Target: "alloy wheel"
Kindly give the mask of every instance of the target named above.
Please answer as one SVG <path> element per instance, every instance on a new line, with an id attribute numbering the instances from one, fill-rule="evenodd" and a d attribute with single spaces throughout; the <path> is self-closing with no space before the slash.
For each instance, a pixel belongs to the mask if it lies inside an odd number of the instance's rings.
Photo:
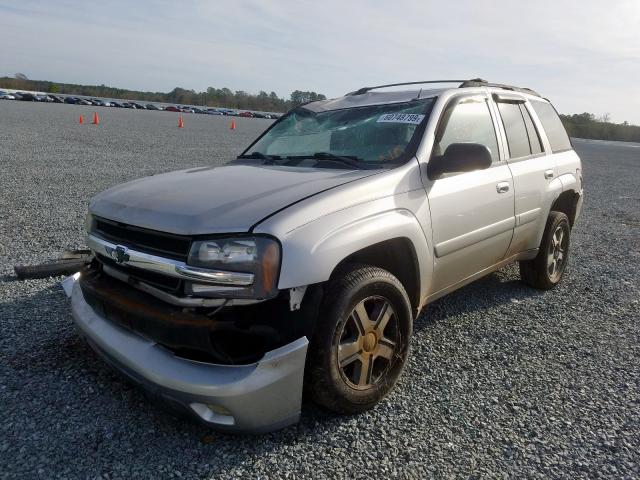
<path id="1" fill-rule="evenodd" d="M 344 381 L 352 388 L 359 390 L 365 390 L 373 387 L 384 380 L 385 375 L 392 364 L 400 341 L 397 316 L 390 302 L 385 298 L 378 296 L 370 296 L 359 302 L 354 308 L 344 324 L 341 331 L 337 348 L 337 360 L 340 373 Z"/>
<path id="2" fill-rule="evenodd" d="M 558 281 L 563 272 L 566 262 L 567 257 L 568 235 L 566 235 L 563 225 L 558 225 L 551 238 L 547 255 L 547 269 L 550 280 L 554 282 Z"/>

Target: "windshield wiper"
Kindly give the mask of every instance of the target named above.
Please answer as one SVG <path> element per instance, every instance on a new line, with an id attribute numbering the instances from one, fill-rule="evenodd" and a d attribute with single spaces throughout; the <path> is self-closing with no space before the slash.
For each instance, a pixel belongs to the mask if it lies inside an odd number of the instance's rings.
<path id="1" fill-rule="evenodd" d="M 241 155 L 236 158 L 241 159 L 257 159 L 269 161 L 273 162 L 275 160 L 280 160 L 282 156 L 276 155 L 267 155 L 257 151 L 255 151 L 247 155 Z"/>
<path id="2" fill-rule="evenodd" d="M 312 159 L 321 160 L 326 160 L 338 162 L 345 164 L 358 169 L 362 169 L 364 167 L 360 162 L 360 158 L 356 156 L 344 156 L 333 154 L 329 152 L 317 152 L 308 155 L 288 156 L 285 158 L 292 160 Z"/>

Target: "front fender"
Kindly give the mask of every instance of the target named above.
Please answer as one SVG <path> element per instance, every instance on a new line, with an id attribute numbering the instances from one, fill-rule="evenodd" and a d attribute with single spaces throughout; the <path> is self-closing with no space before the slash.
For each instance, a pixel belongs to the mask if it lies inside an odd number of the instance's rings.
<path id="1" fill-rule="evenodd" d="M 433 266 L 431 251 L 421 225 L 411 210 L 402 207 L 383 210 L 377 209 L 385 203 L 390 203 L 388 198 L 339 211 L 319 218 L 279 237 L 283 247 L 281 271 L 279 281 L 279 289 L 285 289 L 327 281 L 338 264 L 347 257 L 369 246 L 392 239 L 407 238 L 414 247 L 419 270 L 420 286 L 420 298 L 425 299 Z"/>

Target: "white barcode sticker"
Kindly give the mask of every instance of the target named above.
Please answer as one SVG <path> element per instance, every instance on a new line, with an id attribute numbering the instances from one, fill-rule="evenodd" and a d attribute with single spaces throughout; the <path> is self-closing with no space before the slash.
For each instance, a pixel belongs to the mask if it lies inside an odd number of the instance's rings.
<path id="1" fill-rule="evenodd" d="M 392 113 L 384 114 L 378 118 L 377 122 L 397 123 L 418 124 L 424 119 L 425 115 L 421 114 Z"/>

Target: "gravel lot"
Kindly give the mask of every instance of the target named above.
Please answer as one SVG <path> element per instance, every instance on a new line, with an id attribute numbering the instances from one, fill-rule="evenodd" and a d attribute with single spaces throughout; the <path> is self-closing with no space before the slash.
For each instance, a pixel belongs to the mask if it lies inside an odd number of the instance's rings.
<path id="1" fill-rule="evenodd" d="M 57 257 L 64 248 L 82 246 L 83 217 L 88 199 L 98 191 L 131 178 L 208 163 L 221 163 L 235 155 L 269 124 L 269 120 L 237 118 L 238 130 L 228 130 L 229 118 L 185 115 L 186 129 L 177 129 L 177 113 L 100 109 L 102 125 L 77 125 L 78 114 L 93 115 L 91 107 L 0 101 L 0 478 L 390 478 L 460 477 L 467 478 L 639 478 L 640 466 L 640 145 L 574 141 L 584 163 L 587 197 L 583 214 L 572 240 L 572 257 L 563 283 L 553 292 L 541 293 L 521 285 L 516 266 L 508 267 L 430 305 L 416 322 L 411 360 L 395 392 L 372 412 L 354 417 L 337 417 L 306 403 L 300 424 L 265 436 L 229 436 L 166 414 L 100 361 L 73 331 L 68 302 L 55 279 L 20 282 L 13 277 L 12 265 Z"/>

